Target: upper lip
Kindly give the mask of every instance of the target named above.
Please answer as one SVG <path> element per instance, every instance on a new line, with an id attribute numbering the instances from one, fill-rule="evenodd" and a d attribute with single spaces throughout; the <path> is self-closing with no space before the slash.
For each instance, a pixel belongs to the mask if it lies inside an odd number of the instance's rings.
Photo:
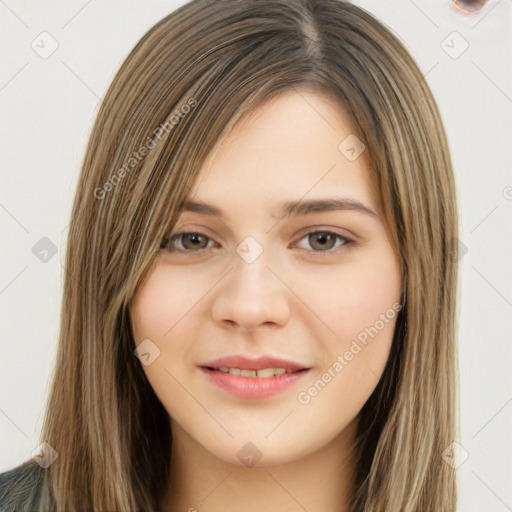
<path id="1" fill-rule="evenodd" d="M 265 355 L 255 358 L 250 358 L 240 355 L 233 355 L 220 358 L 206 363 L 200 366 L 218 369 L 219 367 L 238 368 L 242 370 L 259 370 L 267 368 L 283 368 L 287 370 L 294 371 L 308 369 L 310 368 L 298 363 L 284 359 Z"/>

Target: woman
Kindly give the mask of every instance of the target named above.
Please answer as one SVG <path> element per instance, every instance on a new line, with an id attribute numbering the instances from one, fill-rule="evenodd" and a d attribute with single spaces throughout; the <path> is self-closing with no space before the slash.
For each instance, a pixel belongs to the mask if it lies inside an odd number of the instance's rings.
<path id="1" fill-rule="evenodd" d="M 339 0 L 255 0 L 250 2 L 193 0 L 163 19 L 146 33 L 121 66 L 106 95 L 89 140 L 73 208 L 67 251 L 59 351 L 41 438 L 43 452 L 1 477 L 1 510 L 208 510 L 412 511 L 454 511 L 456 503 L 455 471 L 443 455 L 457 437 L 456 310 L 458 224 L 453 173 L 445 133 L 435 101 L 415 62 L 395 36 L 365 10 Z"/>

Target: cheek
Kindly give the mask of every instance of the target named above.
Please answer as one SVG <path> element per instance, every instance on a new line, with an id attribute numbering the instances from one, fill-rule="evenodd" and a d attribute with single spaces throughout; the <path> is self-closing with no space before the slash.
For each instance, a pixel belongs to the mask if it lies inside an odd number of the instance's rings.
<path id="1" fill-rule="evenodd" d="M 192 285 L 190 279 L 186 280 L 180 279 L 180 275 L 169 275 L 161 268 L 157 268 L 140 289 L 134 300 L 131 313 L 133 333 L 136 343 L 148 338 L 154 340 L 157 345 L 166 344 L 174 333 L 187 319 L 194 305 L 198 300 L 198 294 L 201 290 L 199 286 Z"/>
<path id="2" fill-rule="evenodd" d="M 355 413 L 364 404 L 375 388 L 387 362 L 391 346 L 398 312 L 395 308 L 400 299 L 401 285 L 400 267 L 391 250 L 384 249 L 354 253 L 354 258 L 339 266 L 339 271 L 316 275 L 316 285 L 309 288 L 310 307 L 329 329 L 317 329 L 319 345 L 323 345 L 320 375 L 315 376 L 322 378 L 325 371 L 325 380 L 331 379 L 328 385 L 329 391 L 323 394 L 317 405 L 327 407 L 331 400 L 337 401 L 342 397 L 346 407 Z"/>
<path id="3" fill-rule="evenodd" d="M 148 339 L 157 347 L 154 352 L 159 354 L 151 364 L 142 366 L 155 391 L 175 386 L 175 382 L 169 374 L 181 379 L 189 368 L 195 340 L 204 322 L 206 312 L 205 307 L 206 301 L 200 301 L 208 291 L 208 281 L 201 276 L 190 277 L 190 272 L 173 272 L 163 264 L 153 271 L 134 298 L 130 314 L 133 337 L 136 346 Z"/>
<path id="4" fill-rule="evenodd" d="M 134 301 L 131 313 L 133 331 L 135 342 L 140 343 L 143 339 L 148 338 L 152 340 L 159 345 L 164 333 L 168 328 L 169 318 L 168 311 L 172 311 L 168 303 L 169 299 L 163 287 L 150 278 L 148 282 L 141 288 Z"/>
<path id="5" fill-rule="evenodd" d="M 330 336 L 335 336 L 338 344 L 342 344 L 356 336 L 379 321 L 382 315 L 388 313 L 391 318 L 395 316 L 393 306 L 400 298 L 401 287 L 399 266 L 393 257 L 379 258 L 374 253 L 367 257 L 359 256 L 349 263 L 340 267 L 335 271 L 320 273 L 305 277 L 301 280 L 304 287 L 299 293 L 308 298 L 307 302 L 311 309 L 327 328 L 321 330 Z M 386 322 L 386 328 L 380 327 L 384 335 L 393 329 Z"/>
<path id="6" fill-rule="evenodd" d="M 134 298 L 130 313 L 131 324 L 134 341 L 137 346 L 147 339 L 151 340 L 152 344 L 150 349 L 151 355 L 159 353 L 148 365 L 142 364 L 142 369 L 155 393 L 167 409 L 169 397 L 173 396 L 172 403 L 173 407 L 181 408 L 184 398 L 173 376 L 181 380 L 178 370 L 183 367 L 179 360 L 186 352 L 186 347 L 182 345 L 178 348 L 175 342 L 176 334 L 182 325 L 178 322 L 185 312 L 181 293 L 173 293 L 169 285 L 170 280 L 157 269 L 149 277 Z M 171 281 L 173 288 L 179 290 L 176 281 Z"/>

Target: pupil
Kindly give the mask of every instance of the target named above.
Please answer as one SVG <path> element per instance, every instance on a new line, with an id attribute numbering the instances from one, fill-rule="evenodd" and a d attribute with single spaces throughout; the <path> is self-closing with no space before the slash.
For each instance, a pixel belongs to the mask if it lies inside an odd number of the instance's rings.
<path id="1" fill-rule="evenodd" d="M 322 243 L 322 241 L 324 242 L 328 239 L 332 239 L 332 235 L 331 234 L 323 233 L 321 234 L 314 235 L 316 234 L 314 234 L 310 236 L 315 237 L 321 241 L 320 246 L 320 248 L 325 248 L 325 243 Z M 313 246 L 315 245 L 313 244 L 312 244 Z"/>
<path id="2" fill-rule="evenodd" d="M 201 235 L 195 234 L 190 234 L 185 237 L 186 238 L 190 239 L 188 240 L 193 240 L 192 245 L 197 247 L 198 243 L 200 244 L 201 243 L 200 239 L 203 238 Z"/>

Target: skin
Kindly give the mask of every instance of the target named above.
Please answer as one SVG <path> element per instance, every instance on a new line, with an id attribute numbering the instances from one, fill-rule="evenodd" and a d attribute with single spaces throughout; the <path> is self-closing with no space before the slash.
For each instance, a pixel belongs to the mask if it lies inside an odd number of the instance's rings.
<path id="1" fill-rule="evenodd" d="M 366 152 L 351 162 L 337 147 L 354 131 L 347 116 L 328 96 L 306 90 L 288 92 L 250 113 L 218 144 L 205 163 L 190 199 L 215 205 L 225 211 L 225 218 L 191 212 L 183 213 L 171 234 L 199 231 L 205 238 L 179 237 L 160 251 L 150 274 L 133 299 L 130 315 L 136 345 L 149 338 L 160 350 L 160 355 L 149 365 L 143 367 L 149 381 L 170 416 L 172 427 L 172 481 L 162 502 L 162 510 L 224 512 L 228 509 L 251 512 L 320 510 L 324 512 L 347 510 L 347 499 L 354 491 L 353 479 L 355 464 L 352 450 L 359 412 L 376 386 L 388 359 L 395 325 L 396 315 L 348 361 L 339 372 L 333 371 L 333 364 L 348 351 L 356 337 L 399 303 L 402 289 L 401 267 L 386 230 L 376 199 L 372 195 Z M 298 384 L 268 399 L 239 399 L 211 383 L 198 365 L 230 354 L 269 355 L 290 359 L 313 369 Z M 320 212 L 277 220 L 271 216 L 281 201 L 335 197 L 349 197 L 372 209 L 377 216 L 351 210 Z M 248 235 L 254 238 L 264 251 L 256 260 L 248 264 L 235 250 Z M 297 399 L 330 369 L 335 376 L 306 404 Z M 236 455 L 248 441 L 258 448 L 244 448 L 260 458 L 251 468 Z M 329 231 L 355 241 L 345 245 L 343 238 L 323 239 L 308 234 Z"/>

